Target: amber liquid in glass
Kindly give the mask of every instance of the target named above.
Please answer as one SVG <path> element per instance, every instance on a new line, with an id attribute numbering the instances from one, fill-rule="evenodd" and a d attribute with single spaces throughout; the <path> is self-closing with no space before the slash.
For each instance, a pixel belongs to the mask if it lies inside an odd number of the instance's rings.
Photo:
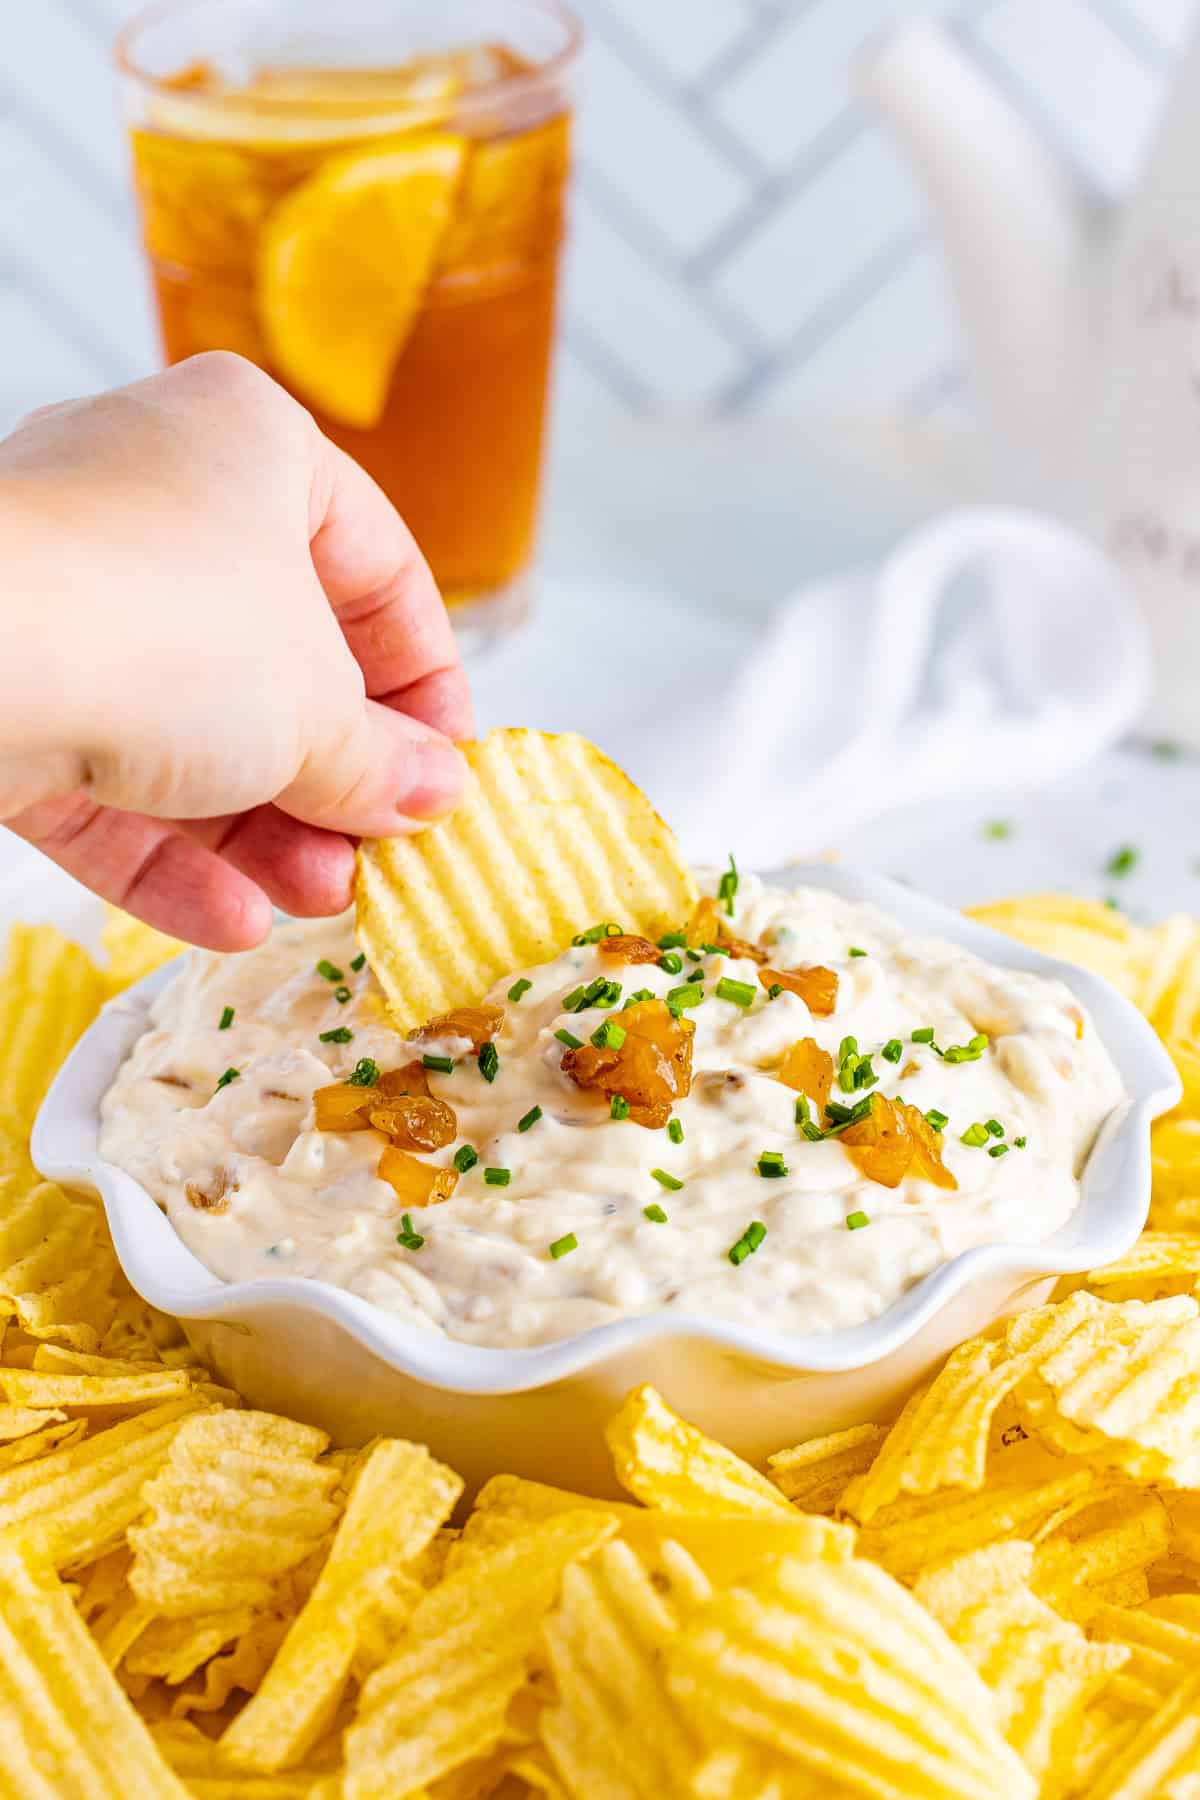
<path id="1" fill-rule="evenodd" d="M 170 112 L 171 90 L 164 93 L 158 115 L 132 133 L 135 174 L 167 361 L 218 348 L 237 351 L 266 369 L 311 409 L 322 429 L 367 468 L 401 511 L 427 557 L 449 605 L 502 591 L 529 564 L 534 542 L 569 140 L 569 116 L 548 98 L 525 100 L 516 126 L 499 102 L 491 115 L 436 99 L 410 128 L 360 134 L 338 99 L 346 73 L 262 74 L 247 88 L 220 88 L 205 64 L 177 76 L 170 89 L 206 99 L 204 134 Z M 406 207 L 424 244 L 431 204 L 446 212 L 412 298 L 378 305 L 377 338 L 358 320 L 359 346 L 385 369 L 373 398 L 338 389 L 339 356 L 357 354 L 335 291 L 329 303 L 329 354 L 321 352 L 321 276 L 339 277 L 356 305 L 355 254 L 372 255 L 387 281 L 386 235 L 371 246 L 344 242 L 355 216 L 329 227 L 329 182 L 353 185 L 362 176 L 375 183 L 374 203 L 404 250 Z M 287 236 L 293 219 L 329 241 L 310 254 L 301 301 L 310 313 L 298 351 L 283 352 L 289 326 Z M 409 164 L 422 158 L 432 138 L 461 158 L 433 195 L 410 191 Z M 300 80 L 313 98 L 312 121 L 255 107 Z M 522 70 L 509 52 L 480 51 L 489 69 Z M 399 88 L 428 74 L 415 66 L 390 73 Z M 390 72 L 372 71 L 368 80 L 387 91 Z M 400 184 L 388 189 L 392 161 Z M 360 223 L 374 239 L 371 214 Z"/>

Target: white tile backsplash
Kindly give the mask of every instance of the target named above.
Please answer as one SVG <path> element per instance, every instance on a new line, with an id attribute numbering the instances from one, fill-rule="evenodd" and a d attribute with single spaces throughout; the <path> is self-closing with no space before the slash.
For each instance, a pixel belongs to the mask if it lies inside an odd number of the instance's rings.
<path id="1" fill-rule="evenodd" d="M 849 61 L 866 33 L 922 9 L 922 0 L 576 0 L 592 36 L 579 131 L 580 171 L 566 299 L 560 425 L 585 431 L 602 411 L 905 414 L 963 394 L 955 318 L 917 196 L 890 145 L 863 119 L 853 95 Z M 109 72 L 108 40 L 138 0 L 10 0 L 0 88 L 0 430 L 29 406 L 150 368 L 156 355 Z M 1151 128 L 1165 74 L 1193 25 L 1200 0 L 926 0 L 1012 98 L 1102 185 L 1126 181 Z"/>

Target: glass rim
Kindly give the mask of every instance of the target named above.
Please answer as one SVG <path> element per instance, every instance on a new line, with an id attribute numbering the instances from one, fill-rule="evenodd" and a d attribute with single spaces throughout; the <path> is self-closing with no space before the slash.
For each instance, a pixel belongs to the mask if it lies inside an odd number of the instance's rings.
<path id="1" fill-rule="evenodd" d="M 563 78 L 579 57 L 584 37 L 582 22 L 563 0 L 518 0 L 521 7 L 557 23 L 563 29 L 563 42 L 547 59 L 528 70 L 502 75 L 467 89 L 455 99 L 454 113 L 460 117 L 477 109 L 493 109 L 499 100 L 519 99 Z M 190 12 L 202 13 L 218 0 L 152 0 L 123 25 L 113 41 L 112 54 L 118 74 L 149 94 L 170 94 L 172 105 L 200 113 L 229 106 L 237 93 L 206 94 L 172 86 L 170 76 L 155 74 L 137 61 L 134 44 L 150 29 Z M 429 101 L 387 95 L 374 86 L 360 90 L 345 88 L 340 91 L 335 110 L 362 105 L 364 119 L 372 113 L 428 118 Z M 311 99 L 287 95 L 254 95 L 253 106 L 265 116 L 300 117 L 323 109 Z"/>

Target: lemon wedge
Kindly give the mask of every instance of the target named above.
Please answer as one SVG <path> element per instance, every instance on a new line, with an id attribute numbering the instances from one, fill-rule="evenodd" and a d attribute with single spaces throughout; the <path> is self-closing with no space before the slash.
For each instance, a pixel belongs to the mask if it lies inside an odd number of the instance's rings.
<path id="1" fill-rule="evenodd" d="M 384 410 L 392 369 L 414 323 L 443 238 L 450 224 L 466 152 L 465 140 L 449 133 L 427 133 L 384 147 L 349 152 L 331 159 L 284 197 L 264 222 L 258 261 L 258 304 L 266 339 L 277 370 L 302 398 L 345 425 L 367 430 L 377 423 Z"/>

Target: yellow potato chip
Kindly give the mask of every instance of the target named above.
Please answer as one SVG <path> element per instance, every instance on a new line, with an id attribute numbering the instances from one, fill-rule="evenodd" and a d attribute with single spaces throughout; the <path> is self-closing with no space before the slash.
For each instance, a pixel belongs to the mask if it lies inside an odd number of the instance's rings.
<path id="1" fill-rule="evenodd" d="M 119 1800 L 187 1800 L 185 1788 L 171 1772 L 113 1676 L 52 1567 L 31 1545 L 0 1537 L 0 1775 L 6 1800 Z"/>
<path id="2" fill-rule="evenodd" d="M 1123 1673 L 1127 1681 L 1139 1685 L 1147 1712 L 1163 1704 L 1194 1669 L 1200 1666 L 1200 1596 L 1174 1596 L 1137 1607 L 1100 1606 L 1089 1622 L 1089 1632 L 1096 1641 L 1124 1646 L 1130 1654 Z M 1181 1599 L 1192 1610 L 1180 1613 L 1178 1603 Z"/>
<path id="3" fill-rule="evenodd" d="M 769 1514 L 792 1510 L 777 1488 L 743 1460 L 677 1416 L 652 1386 L 646 1385 L 631 1391 L 605 1432 L 618 1479 L 627 1490 L 646 1505 L 667 1511 L 725 1514 Z"/>
<path id="4" fill-rule="evenodd" d="M 1062 1451 L 1090 1453 L 1138 1478 L 1188 1487 L 1200 1478 L 1200 1310 L 1192 1297 L 1180 1296 L 1149 1302 L 1109 1303 L 1078 1292 L 1057 1311 L 1079 1320 L 1065 1337 L 1058 1333 L 1048 1355 L 1039 1350 L 1017 1392 L 1023 1423 Z"/>
<path id="5" fill-rule="evenodd" d="M 257 1617 L 250 1606 L 233 1607 L 226 1611 L 189 1618 L 168 1618 L 158 1614 L 151 1604 L 137 1599 L 131 1588 L 129 1594 L 146 1619 L 143 1630 L 126 1651 L 124 1663 L 126 1672 L 162 1680 L 169 1686 L 178 1686 L 252 1628 Z"/>
<path id="6" fill-rule="evenodd" d="M 669 1691 L 714 1748 L 745 1742 L 778 1758 L 778 1764 L 882 1800 L 1032 1800 L 1036 1784 L 993 1723 L 988 1691 L 975 1670 L 925 1610 L 883 1571 L 856 1558 L 836 1565 L 781 1557 L 747 1585 L 720 1594 L 677 1632 L 664 1657 Z"/>
<path id="7" fill-rule="evenodd" d="M 1094 1499 L 1092 1503 L 1055 1520 L 1038 1542 L 1032 1585 L 1038 1594 L 1065 1616 L 1087 1625 L 1098 1607 L 1111 1597 L 1115 1583 L 1145 1576 L 1146 1571 L 1169 1551 L 1170 1520 L 1159 1496 L 1126 1487 Z M 1143 1584 L 1135 1579 L 1133 1591 L 1136 1595 Z"/>
<path id="8" fill-rule="evenodd" d="M 147 1369 L 135 1374 L 59 1374 L 30 1369 L 0 1367 L 0 1391 L 8 1401 L 22 1406 L 58 1407 L 82 1410 L 151 1406 L 188 1393 L 194 1384 L 188 1372 L 165 1369 Z"/>
<path id="9" fill-rule="evenodd" d="M 95 1203 L 71 1195 L 54 1183 L 42 1182 L 0 1195 L 0 1315 L 15 1319 L 25 1331 L 36 1338 L 54 1338 L 83 1350 L 95 1350 L 115 1313 L 114 1287 L 118 1267 L 102 1212 Z"/>
<path id="10" fill-rule="evenodd" d="M 852 1477 L 862 1474 L 871 1465 L 888 1431 L 887 1427 L 874 1424 L 864 1424 L 801 1443 L 791 1449 L 779 1451 L 768 1458 L 770 1477 L 785 1497 L 803 1511 L 814 1513 L 832 1512 L 839 1506 L 845 1487 Z"/>
<path id="11" fill-rule="evenodd" d="M 357 883 L 357 933 L 399 1029 L 411 1028 L 457 1005 L 477 1001 L 502 975 L 557 956 L 576 934 L 603 920 L 655 937 L 686 922 L 696 898 L 695 886 L 670 832 L 635 786 L 593 746 L 576 736 L 507 729 L 465 749 L 474 780 L 453 816 L 410 837 L 367 842 L 360 853 Z"/>
<path id="12" fill-rule="evenodd" d="M 1044 894 L 967 909 L 969 916 L 1046 954 L 1078 964 L 1108 979 L 1136 1004 L 1145 986 L 1144 961 L 1145 953 L 1140 929 L 1132 925 L 1122 914 L 1097 902 L 1078 899 L 1070 895 Z"/>
<path id="13" fill-rule="evenodd" d="M 106 995 L 104 979 L 87 952 L 50 925 L 12 925 L 0 974 L 0 1105 L 27 1127 L 31 1124 L 52 1077 L 84 1029 L 91 1023 Z"/>
<path id="14" fill-rule="evenodd" d="M 91 1622 L 92 1636 L 107 1666 L 115 1671 L 152 1622 L 153 1612 L 126 1588 L 113 1599 Z"/>
<path id="15" fill-rule="evenodd" d="M 1120 1301 L 1131 1299 L 1149 1300 L 1172 1294 L 1193 1292 L 1200 1281 L 1200 1234 L 1148 1230 L 1122 1258 L 1101 1268 L 1090 1271 L 1085 1278 L 1087 1286 L 1109 1300 Z"/>
<path id="16" fill-rule="evenodd" d="M 108 959 L 103 973 L 109 994 L 117 993 L 134 984 L 187 949 L 187 945 L 157 930 L 113 905 L 106 903 L 101 942 Z"/>
<path id="17" fill-rule="evenodd" d="M 172 1715 L 182 1718 L 192 1713 L 210 1714 L 223 1710 L 235 1690 L 251 1694 L 257 1692 L 291 1625 L 294 1616 L 292 1612 L 272 1611 L 257 1615 L 229 1647 L 205 1662 L 199 1684 L 181 1689 L 172 1701 Z"/>
<path id="18" fill-rule="evenodd" d="M 357 1650 L 363 1620 L 380 1601 L 395 1603 L 395 1591 L 388 1582 L 392 1569 L 416 1558 L 448 1517 L 462 1489 L 461 1479 L 431 1457 L 426 1448 L 397 1440 L 377 1442 L 358 1474 L 327 1560 L 310 1596 L 258 1691 L 221 1740 L 226 1755 L 241 1766 L 271 1771 L 299 1761 L 331 1724 Z"/>
<path id="19" fill-rule="evenodd" d="M 47 1424 L 42 1429 L 27 1434 L 0 1447 L 0 1471 L 13 1468 L 20 1464 L 35 1460 L 58 1448 L 64 1448 L 78 1441 L 87 1431 L 87 1420 L 78 1418 Z M 43 1415 L 53 1419 L 53 1414 Z"/>
<path id="20" fill-rule="evenodd" d="M 1195 919 L 1176 914 L 1146 933 L 1145 977 L 1136 1001 L 1164 1039 L 1195 1038 L 1200 1020 L 1200 927 Z"/>
<path id="21" fill-rule="evenodd" d="M 445 1578 L 418 1604 L 396 1654 L 370 1676 L 362 1689 L 357 1717 L 346 1732 L 345 1800 L 394 1800 L 491 1751 L 500 1738 L 511 1701 L 526 1679 L 544 1618 L 555 1600 L 564 1569 L 598 1549 L 616 1531 L 615 1521 L 602 1513 L 571 1512 L 550 1520 Z"/>
<path id="22" fill-rule="evenodd" d="M 17 1117 L 0 1098 L 0 1203 L 5 1211 L 14 1193 L 26 1191 L 35 1185 L 39 1178 L 29 1154 L 29 1125 Z"/>
<path id="23" fill-rule="evenodd" d="M 541 1715 L 541 1739 L 568 1795 L 579 1800 L 605 1793 L 626 1800 L 658 1800 L 665 1795 L 689 1793 L 705 1748 L 701 1736 L 661 1683 L 662 1655 L 686 1619 L 711 1598 L 712 1587 L 697 1565 L 676 1546 L 672 1578 L 662 1571 L 649 1572 L 628 1545 L 618 1542 L 606 1545 L 587 1562 L 565 1570 L 560 1603 L 545 1625 L 544 1635 L 558 1701 Z"/>
<path id="24" fill-rule="evenodd" d="M 1114 1643 L 1090 1644 L 1078 1626 L 1065 1620 L 1034 1594 L 1030 1584 L 1036 1560 L 1033 1545 L 1013 1540 L 993 1548 L 972 1552 L 917 1580 L 913 1593 L 966 1655 L 991 1691 L 996 1721 L 1002 1733 L 1040 1782 L 1072 1743 L 1085 1708 L 1129 1658 L 1129 1651 Z"/>
<path id="25" fill-rule="evenodd" d="M 0 1471 L 0 1532 L 15 1529 L 34 1538 L 60 1570 L 92 1561 L 120 1543 L 126 1531 L 142 1511 L 142 1487 L 167 1457 L 172 1441 L 184 1419 L 205 1404 L 189 1395 L 162 1404 L 33 1461 Z"/>
<path id="26" fill-rule="evenodd" d="M 853 1554 L 854 1530 L 817 1515 L 807 1515 L 788 1508 L 760 1514 L 714 1514 L 665 1511 L 631 1504 L 602 1502 L 515 1476 L 500 1475 L 485 1484 L 460 1538 L 449 1550 L 446 1566 L 449 1571 L 461 1568 L 547 1519 L 578 1510 L 604 1511 L 617 1520 L 621 1538 L 645 1558 L 658 1555 L 664 1542 L 675 1540 L 714 1583 L 725 1584 L 739 1579 L 771 1555 L 791 1554 L 838 1560 Z"/>
<path id="27" fill-rule="evenodd" d="M 1200 1670 L 1195 1670 L 1131 1737 L 1122 1751 L 1098 1771 L 1097 1779 L 1089 1791 L 1088 1800 L 1193 1800 L 1200 1784 Z"/>
<path id="28" fill-rule="evenodd" d="M 130 1578 L 135 1593 L 169 1619 L 200 1618 L 239 1607 L 267 1608 L 276 1596 L 280 1580 L 312 1554 L 335 1525 L 338 1510 L 332 1499 L 340 1473 L 317 1462 L 329 1439 L 318 1429 L 260 1412 L 232 1411 L 202 1414 L 181 1425 L 162 1468 L 143 1490 L 146 1521 L 131 1528 L 127 1537 L 135 1556 Z"/>
<path id="29" fill-rule="evenodd" d="M 303 1768 L 281 1775 L 255 1776 L 230 1764 L 218 1744 L 197 1727 L 184 1720 L 165 1720 L 152 1727 L 151 1736 L 169 1766 L 183 1779 L 194 1800 L 322 1800 L 322 1790 L 333 1800 L 338 1794 L 337 1746 L 330 1746 Z"/>

